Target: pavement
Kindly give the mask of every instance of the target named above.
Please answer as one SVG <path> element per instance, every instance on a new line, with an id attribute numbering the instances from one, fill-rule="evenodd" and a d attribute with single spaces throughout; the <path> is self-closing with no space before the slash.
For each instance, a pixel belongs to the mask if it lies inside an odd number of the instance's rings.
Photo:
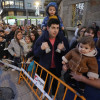
<path id="1" fill-rule="evenodd" d="M 15 98 L 11 100 L 38 100 L 36 97 L 30 89 L 25 82 L 26 81 L 21 81 L 20 85 L 19 83 L 18 85 L 19 72 L 17 71 L 12 71 L 11 68 L 6 71 L 4 69 L 4 65 L 3 67 L 0 63 L 0 87 L 8 87 L 12 88 L 15 94 Z M 59 99 L 56 100 L 62 100 L 60 98 L 62 97 L 61 94 L 63 91 L 64 93 L 64 88 L 63 90 L 64 86 L 62 89 L 62 87 L 61 85 L 60 92 L 58 95 L 58 97 Z M 69 35 L 71 36 L 67 39 L 70 40 L 72 40 L 70 39 L 74 36 L 73 35 Z"/>
<path id="2" fill-rule="evenodd" d="M 13 89 L 15 96 L 15 98 L 11 100 L 37 100 L 35 96 L 25 82 L 26 81 L 21 81 L 20 85 L 19 83 L 18 85 L 19 72 L 17 71 L 12 71 L 11 68 L 6 71 L 4 71 L 4 66 L 0 65 L 0 87 L 9 87 Z"/>

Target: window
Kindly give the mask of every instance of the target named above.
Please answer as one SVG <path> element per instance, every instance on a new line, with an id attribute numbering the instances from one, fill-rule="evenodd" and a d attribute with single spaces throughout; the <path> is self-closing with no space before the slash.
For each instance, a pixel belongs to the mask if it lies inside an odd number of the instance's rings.
<path id="1" fill-rule="evenodd" d="M 31 3 L 28 3 L 27 6 L 30 7 L 31 7 Z"/>
<path id="2" fill-rule="evenodd" d="M 13 11 L 9 11 L 8 14 L 8 16 L 14 16 L 14 12 Z"/>
<path id="3" fill-rule="evenodd" d="M 35 13 L 34 12 L 30 12 L 29 15 L 30 16 L 35 16 Z"/>
<path id="4" fill-rule="evenodd" d="M 19 1 L 15 1 L 15 8 L 19 8 Z"/>
<path id="5" fill-rule="evenodd" d="M 4 9 L 4 2 L 2 2 L 2 5 Z"/>
<path id="6" fill-rule="evenodd" d="M 13 0 L 11 1 L 12 0 L 9 1 L 10 7 L 10 8 L 14 8 L 14 1 Z"/>
<path id="7" fill-rule="evenodd" d="M 23 9 L 23 1 L 20 1 L 20 9 Z"/>
<path id="8" fill-rule="evenodd" d="M 23 16 L 23 12 L 17 12 L 18 17 L 19 16 Z"/>
<path id="9" fill-rule="evenodd" d="M 8 2 L 10 1 L 5 1 L 5 8 L 9 8 L 10 3 Z"/>
<path id="10" fill-rule="evenodd" d="M 40 4 L 39 9 L 42 9 L 42 5 L 41 6 Z"/>
<path id="11" fill-rule="evenodd" d="M 84 9 L 84 3 L 80 3 L 72 5 L 72 25 L 73 27 L 77 25 L 78 24 L 82 24 L 83 13 Z"/>

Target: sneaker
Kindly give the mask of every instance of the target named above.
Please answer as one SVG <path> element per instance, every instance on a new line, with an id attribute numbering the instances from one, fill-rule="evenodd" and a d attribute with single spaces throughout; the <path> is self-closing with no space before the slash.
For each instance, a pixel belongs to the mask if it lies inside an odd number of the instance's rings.
<path id="1" fill-rule="evenodd" d="M 12 71 L 15 71 L 15 69 L 12 69 Z"/>

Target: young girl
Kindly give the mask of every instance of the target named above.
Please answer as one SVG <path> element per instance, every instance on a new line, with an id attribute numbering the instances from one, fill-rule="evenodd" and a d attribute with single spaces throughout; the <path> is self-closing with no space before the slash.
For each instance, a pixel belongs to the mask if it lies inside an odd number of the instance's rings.
<path id="1" fill-rule="evenodd" d="M 20 41 L 22 46 L 23 46 L 24 51 L 24 55 L 26 58 L 27 53 L 31 50 L 32 46 L 32 44 L 31 39 L 29 35 L 26 35 L 25 38 L 25 42 L 24 40 Z"/>
<path id="2" fill-rule="evenodd" d="M 59 19 L 60 23 L 60 27 L 63 31 L 64 30 L 64 26 L 63 26 L 61 18 L 58 16 L 58 8 L 56 3 L 55 2 L 51 2 L 47 5 L 46 12 L 47 15 L 44 19 L 42 25 L 42 29 L 45 30 L 46 30 L 47 26 L 47 23 L 49 19 L 54 18 Z"/>
<path id="3" fill-rule="evenodd" d="M 34 56 L 34 50 L 33 49 L 34 49 L 34 44 L 35 44 L 35 42 L 38 39 L 39 35 L 38 35 L 37 31 L 34 30 L 32 31 L 31 30 L 30 36 L 32 41 L 32 47 L 31 50 L 29 51 L 28 54 L 26 55 L 26 58 L 28 59 L 28 62 L 30 62 L 30 57 L 32 57 L 36 61 L 38 62 L 39 61 L 39 58 Z M 29 58 L 29 59 L 28 58 Z"/>
<path id="4" fill-rule="evenodd" d="M 16 31 L 15 34 L 14 39 L 12 39 L 10 45 L 9 43 L 8 49 L 9 53 L 13 56 L 15 64 L 14 62 L 14 65 L 18 66 L 18 64 L 21 60 L 21 58 L 23 55 L 23 48 L 20 43 L 20 39 L 21 40 L 23 36 L 22 37 L 22 32 L 20 31 Z"/>

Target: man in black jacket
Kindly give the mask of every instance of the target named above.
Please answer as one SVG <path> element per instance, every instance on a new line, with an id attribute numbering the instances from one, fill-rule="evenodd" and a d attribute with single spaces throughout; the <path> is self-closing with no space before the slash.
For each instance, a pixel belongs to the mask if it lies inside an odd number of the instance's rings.
<path id="1" fill-rule="evenodd" d="M 64 36 L 63 33 L 59 32 L 59 27 L 60 23 L 58 19 L 50 19 L 48 22 L 47 29 L 48 30 L 43 33 L 42 34 L 37 40 L 35 43 L 34 48 L 34 55 L 40 58 L 39 62 L 42 66 L 48 70 L 56 76 L 59 77 L 61 76 L 62 65 L 61 61 L 62 63 L 62 59 L 61 59 L 64 54 L 68 52 L 69 48 L 68 41 Z M 57 85 L 57 81 L 54 79 L 52 86 L 52 94 L 54 97 L 56 89 Z M 48 89 L 48 83 L 50 76 L 49 76 L 47 80 L 47 83 L 45 87 L 45 90 L 47 93 Z M 45 81 L 46 73 L 46 72 L 43 72 L 43 78 Z"/>

